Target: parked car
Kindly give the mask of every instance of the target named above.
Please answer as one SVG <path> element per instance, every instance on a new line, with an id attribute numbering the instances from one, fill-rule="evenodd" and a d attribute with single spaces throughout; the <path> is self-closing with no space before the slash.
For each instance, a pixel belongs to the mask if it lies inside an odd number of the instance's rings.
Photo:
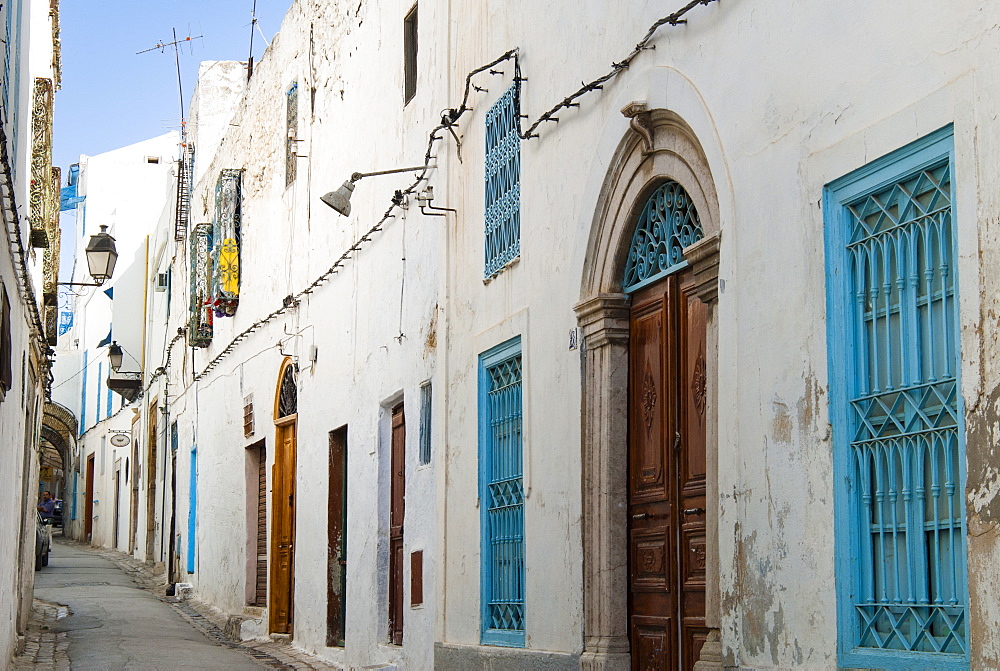
<path id="1" fill-rule="evenodd" d="M 63 527 L 63 500 L 59 499 L 55 499 L 55 506 L 53 512 L 53 523 L 52 523 L 54 527 Z"/>
<path id="2" fill-rule="evenodd" d="M 50 549 L 51 549 L 51 530 L 52 518 L 43 518 L 36 510 L 36 534 L 35 557 L 35 570 L 39 570 L 44 566 L 48 565 Z"/>

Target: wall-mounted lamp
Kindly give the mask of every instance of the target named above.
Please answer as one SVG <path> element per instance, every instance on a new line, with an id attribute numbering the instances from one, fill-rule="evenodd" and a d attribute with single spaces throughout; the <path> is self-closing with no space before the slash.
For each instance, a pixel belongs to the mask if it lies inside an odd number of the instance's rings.
<path id="1" fill-rule="evenodd" d="M 350 179 L 337 189 L 320 197 L 322 201 L 343 216 L 349 216 L 351 211 L 350 199 L 354 189 L 354 183 L 363 178 L 375 176 L 405 172 L 423 171 L 435 166 L 429 165 L 402 168 L 364 173 L 356 172 L 352 174 Z"/>
<path id="2" fill-rule="evenodd" d="M 116 372 L 118 372 L 123 362 L 123 351 L 116 341 L 113 341 L 109 348 L 108 352 L 111 369 Z"/>
<path id="3" fill-rule="evenodd" d="M 95 283 L 83 283 L 67 282 L 57 283 L 61 286 L 101 286 L 112 276 L 118 256 L 115 244 L 115 240 L 111 235 L 106 233 L 107 225 L 101 225 L 99 233 L 91 236 L 90 240 L 85 250 L 90 274 Z"/>
<path id="4" fill-rule="evenodd" d="M 106 381 L 108 388 L 122 396 L 129 402 L 134 401 L 141 394 L 142 380 L 143 376 L 141 371 L 135 372 L 124 372 L 120 371 L 123 361 L 123 348 L 114 341 L 109 346 L 108 352 L 111 371 Z"/>

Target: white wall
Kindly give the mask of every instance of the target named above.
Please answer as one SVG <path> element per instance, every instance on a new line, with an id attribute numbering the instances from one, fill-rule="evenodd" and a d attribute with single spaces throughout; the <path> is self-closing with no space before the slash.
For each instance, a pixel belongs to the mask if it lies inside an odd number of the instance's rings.
<path id="1" fill-rule="evenodd" d="M 522 144 L 520 261 L 487 284 L 482 281 L 484 113 L 514 77 L 511 61 L 481 75 L 461 123 L 462 159 L 448 133 L 434 145 L 436 203 L 459 210 L 447 218 L 422 217 L 412 200 L 356 251 L 337 274 L 237 343 L 233 339 L 313 281 L 382 215 L 393 190 L 410 184 L 410 175 L 375 177 L 357 182 L 351 217 L 342 218 L 317 200 L 353 172 L 419 164 L 441 109 L 459 105 L 467 72 L 518 46 L 524 84 L 522 110 L 530 120 L 626 55 L 665 8 L 644 0 L 621 12 L 596 1 L 556 7 L 518 1 L 491 12 L 479 3 L 421 4 L 417 97 L 402 106 L 400 35 L 408 3 L 322 4 L 312 17 L 296 2 L 241 96 L 237 65 L 206 65 L 192 113 L 197 159 L 191 223 L 211 222 L 216 179 L 222 168 L 244 168 L 241 302 L 235 317 L 215 319 L 212 345 L 171 361 L 169 414 L 179 425 L 177 528 L 182 565 L 187 544 L 189 454 L 198 446 L 198 515 L 196 595 L 233 614 L 244 614 L 247 534 L 245 448 L 263 437 L 273 461 L 273 396 L 283 355 L 298 358 L 299 388 L 294 642 L 338 665 L 398 662 L 409 668 L 429 668 L 435 641 L 476 647 L 480 637 L 476 366 L 479 354 L 517 334 L 523 339 L 528 649 L 576 656 L 583 650 L 580 353 L 567 348 L 601 186 L 629 121 L 619 111 L 632 100 L 673 111 L 691 127 L 708 160 L 719 197 L 722 244 L 719 302 L 719 491 L 722 638 L 726 665 L 834 667 L 837 642 L 832 461 L 829 426 L 822 185 L 948 123 L 955 123 L 964 393 L 970 420 L 970 501 L 973 667 L 1000 664 L 995 597 L 998 507 L 990 471 L 996 351 L 988 331 L 995 287 L 985 259 L 996 253 L 996 206 L 990 167 L 998 42 L 993 26 L 1000 10 L 964 0 L 947 8 L 919 0 L 900 15 L 896 5 L 855 1 L 840 5 L 719 3 L 693 9 L 686 25 L 660 28 L 653 49 L 639 54 L 627 70 Z M 405 551 L 425 550 L 425 607 L 407 611 L 403 648 L 387 646 L 387 486 L 386 409 L 401 397 L 408 417 Z M 346 423 L 349 433 L 348 627 L 345 651 L 325 647 L 327 434 Z M 435 385 L 434 458 L 429 468 L 416 468 L 419 385 L 429 378 Z M 285 185 L 285 90 L 299 82 L 298 177 Z M 175 280 L 168 333 L 185 324 L 189 259 L 181 246 L 171 266 Z M 242 435 L 242 405 L 253 394 L 257 431 Z M 236 99 L 232 115 L 213 101 Z"/>

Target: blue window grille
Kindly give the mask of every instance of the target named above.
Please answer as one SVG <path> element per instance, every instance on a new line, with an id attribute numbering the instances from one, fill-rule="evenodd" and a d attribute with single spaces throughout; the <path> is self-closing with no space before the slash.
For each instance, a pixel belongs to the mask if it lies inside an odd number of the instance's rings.
<path id="1" fill-rule="evenodd" d="M 89 351 L 85 350 L 83 354 L 82 379 L 81 386 L 81 406 L 80 415 L 81 419 L 79 427 L 79 435 L 83 435 L 86 431 L 87 425 L 86 416 L 87 418 L 87 403 L 88 361 Z"/>
<path id="2" fill-rule="evenodd" d="M 687 263 L 683 255 L 683 248 L 703 238 L 703 231 L 698 213 L 690 197 L 680 184 L 671 180 L 660 185 L 649 197 L 639 217 L 628 254 L 624 282 L 624 292 L 631 292 L 686 267 Z"/>
<path id="3" fill-rule="evenodd" d="M 420 422 L 419 445 L 419 464 L 424 465 L 429 464 L 431 459 L 431 431 L 432 409 L 432 388 L 430 382 L 426 382 L 420 388 Z"/>
<path id="4" fill-rule="evenodd" d="M 479 369 L 480 494 L 481 506 L 481 640 L 483 644 L 523 647 L 525 639 L 525 599 L 524 501 L 522 456 L 522 365 L 520 341 L 519 337 L 481 354 Z"/>
<path id="5" fill-rule="evenodd" d="M 197 511 L 197 448 L 193 448 L 190 452 L 189 508 L 188 513 L 188 535 L 186 559 L 186 572 L 192 575 L 195 571 L 196 539 Z"/>
<path id="6" fill-rule="evenodd" d="M 963 497 L 965 452 L 958 367 L 960 362 L 955 233 L 952 197 L 952 130 L 950 126 L 829 184 L 826 195 L 830 381 L 836 471 L 837 536 L 841 665 L 848 666 L 903 666 L 964 667 L 968 666 L 967 575 Z"/>
<path id="7" fill-rule="evenodd" d="M 516 81 L 488 111 L 486 119 L 485 186 L 485 279 L 493 277 L 520 255 L 520 175 L 519 88 Z"/>
<path id="8" fill-rule="evenodd" d="M 102 371 L 103 364 L 99 362 L 98 365 L 98 372 L 96 384 L 96 401 L 95 424 L 102 420 L 101 413 L 101 395 L 102 389 L 101 389 L 103 378 L 103 369 Z"/>

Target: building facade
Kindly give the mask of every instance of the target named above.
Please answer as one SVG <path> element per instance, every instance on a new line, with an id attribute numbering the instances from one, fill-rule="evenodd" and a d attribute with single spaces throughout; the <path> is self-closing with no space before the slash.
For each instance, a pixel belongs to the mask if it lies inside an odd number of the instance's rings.
<path id="1" fill-rule="evenodd" d="M 3 61 L 0 122 L 0 197 L 5 243 L 0 254 L 0 468 L 0 640 L 0 661 L 8 660 L 21 644 L 32 605 L 35 533 L 35 505 L 39 499 L 39 481 L 43 435 L 41 424 L 50 381 L 49 346 L 54 343 L 55 329 L 53 302 L 58 275 L 59 237 L 57 209 L 60 175 L 52 165 L 52 111 L 61 76 L 58 1 L 24 0 L 5 3 L 0 9 L 0 25 L 3 31 Z"/>
<path id="2" fill-rule="evenodd" d="M 147 320 L 142 399 L 135 402 L 143 518 L 152 542 L 132 551 L 168 565 L 171 582 L 192 583 L 194 595 L 231 614 L 231 633 L 248 638 L 280 635 L 337 666 L 568 668 L 984 668 L 1000 665 L 997 584 L 995 266 L 998 204 L 992 187 L 998 10 L 974 2 L 935 4 L 841 3 L 835 11 L 806 3 L 719 3 L 708 0 L 666 11 L 651 1 L 613 10 L 602 3 L 486 8 L 474 3 L 295 3 L 253 74 L 236 62 L 203 63 L 178 169 L 172 216 L 163 217 L 143 279 Z M 154 290 L 168 276 L 166 298 Z"/>

